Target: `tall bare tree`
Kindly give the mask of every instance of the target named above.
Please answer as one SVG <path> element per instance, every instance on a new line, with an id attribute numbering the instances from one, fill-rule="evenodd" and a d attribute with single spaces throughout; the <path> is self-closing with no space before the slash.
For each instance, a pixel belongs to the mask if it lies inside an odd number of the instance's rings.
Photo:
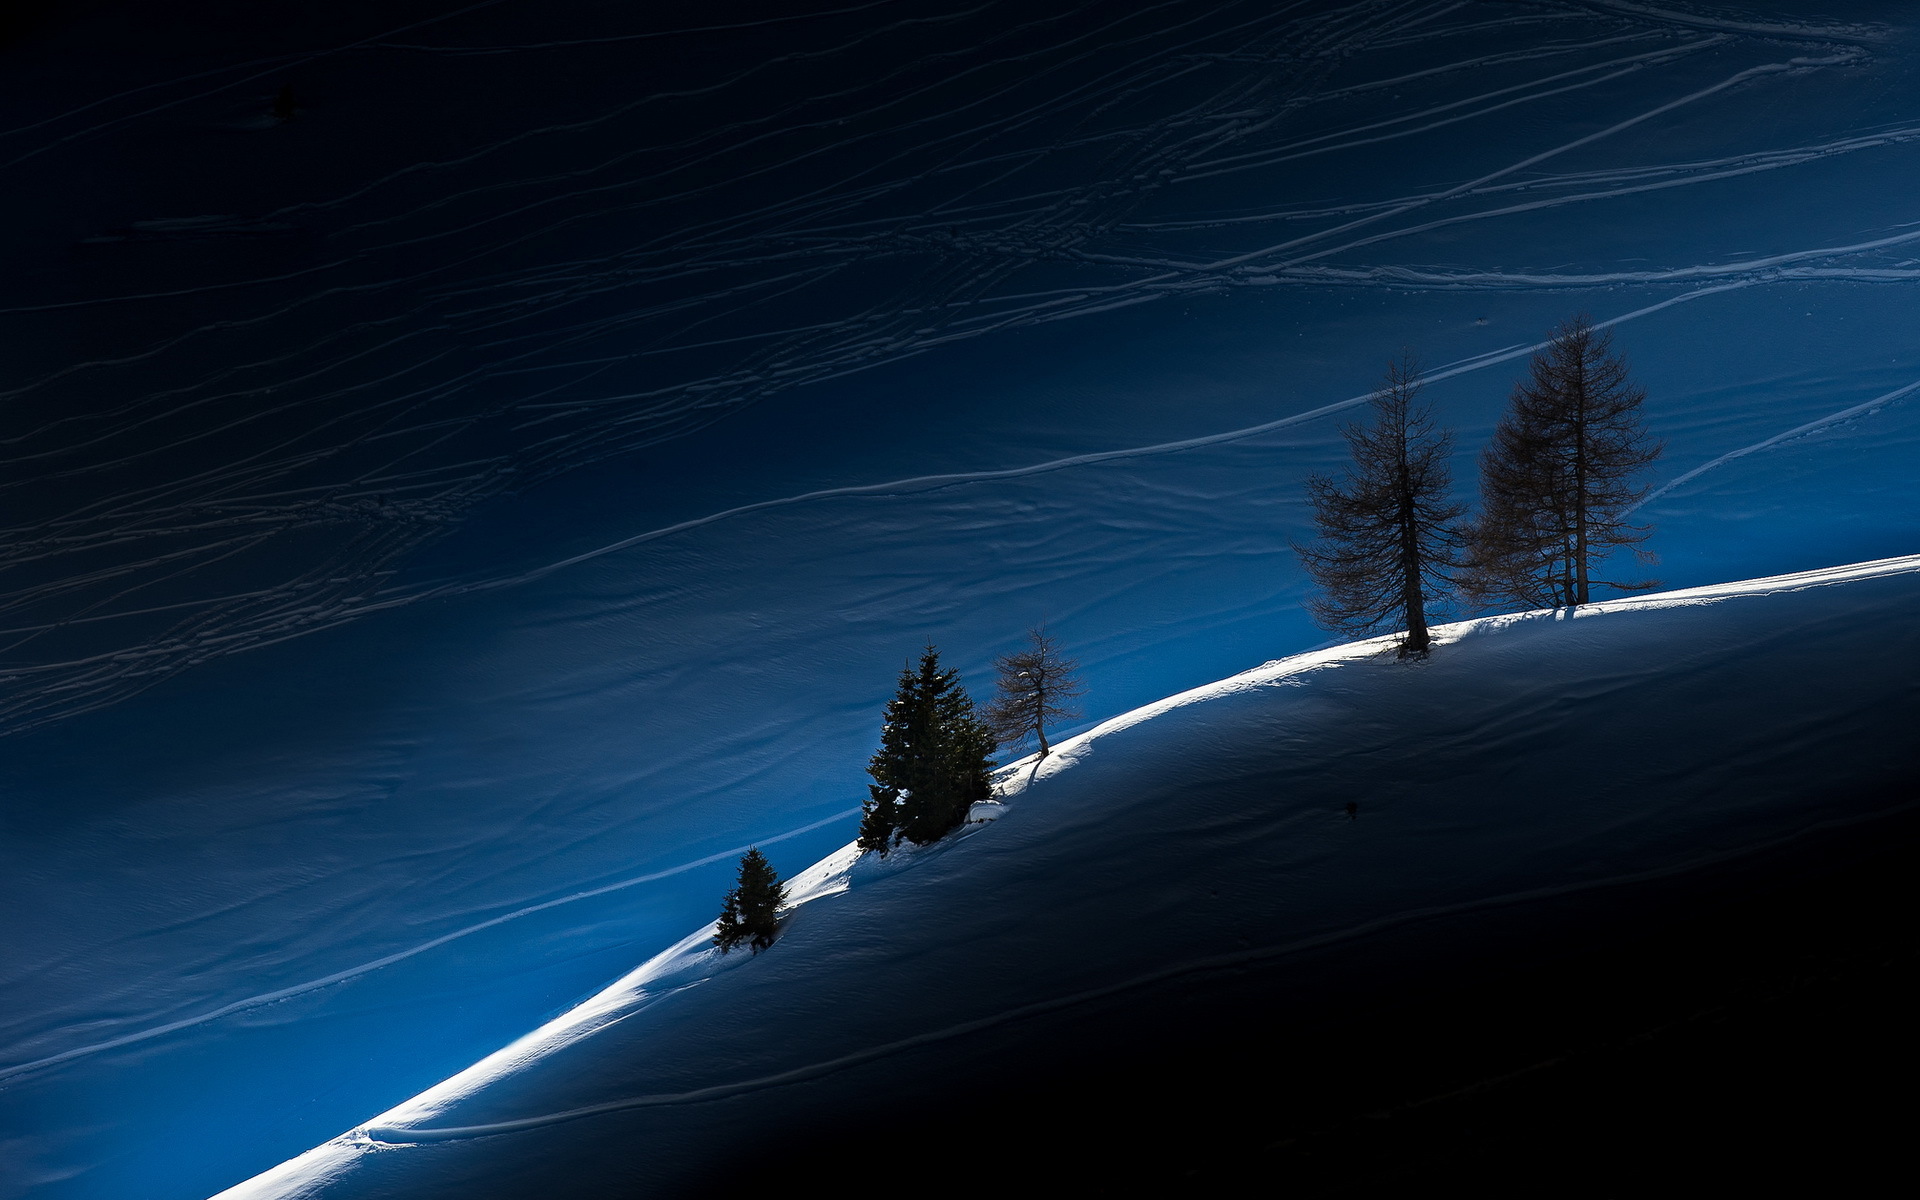
<path id="1" fill-rule="evenodd" d="M 1084 693 L 1084 685 L 1077 679 L 1078 662 L 1062 654 L 1044 625 L 1028 630 L 1029 647 L 996 659 L 998 696 L 985 710 L 985 719 L 1002 747 L 1020 746 L 1031 736 L 1037 740 L 1040 758 L 1050 754 L 1045 727 L 1077 720 L 1082 714 L 1070 703 Z"/>
<path id="2" fill-rule="evenodd" d="M 1454 525 L 1465 509 L 1450 499 L 1451 433 L 1435 429 L 1429 406 L 1417 402 L 1421 372 L 1410 351 L 1390 361 L 1383 384 L 1370 401 L 1372 422 L 1342 427 L 1353 461 L 1344 480 L 1316 473 L 1306 481 L 1319 536 L 1313 544 L 1293 547 L 1322 592 L 1308 602 L 1309 611 L 1324 628 L 1359 637 L 1384 627 L 1406 630 L 1399 652 L 1402 657 L 1425 655 L 1430 647 L 1429 609 L 1451 594 L 1450 571 L 1459 565 L 1462 540 Z"/>
<path id="3" fill-rule="evenodd" d="M 1631 592 L 1658 586 L 1652 581 L 1628 583 L 1593 578 L 1591 570 L 1617 547 L 1636 546 L 1650 535 L 1650 526 L 1629 524 L 1627 513 L 1648 491 L 1634 479 L 1661 454 L 1661 444 L 1648 437 L 1640 411 L 1646 392 L 1631 381 L 1624 358 L 1613 349 L 1610 331 L 1596 330 L 1588 316 L 1580 313 L 1555 329 L 1548 344 L 1532 358 L 1528 376 L 1515 386 L 1508 410 L 1480 458 L 1482 511 L 1470 532 L 1470 564 L 1460 579 L 1467 594 L 1481 605 L 1511 601 L 1543 608 L 1586 604 L 1596 585 Z"/>

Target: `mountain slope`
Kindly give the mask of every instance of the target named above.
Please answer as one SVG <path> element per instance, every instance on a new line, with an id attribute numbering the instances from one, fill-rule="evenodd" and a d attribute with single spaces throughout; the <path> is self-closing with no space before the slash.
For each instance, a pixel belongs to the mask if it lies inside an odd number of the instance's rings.
<path id="1" fill-rule="evenodd" d="M 698 932 L 538 1032 L 367 1125 L 222 1196 L 550 1196 L 676 1193 L 722 1178 L 748 1143 L 799 1127 L 848 1131 L 862 1113 L 912 1135 L 911 1113 L 971 1088 L 1011 1090 L 1090 1055 L 1119 1056 L 1214 1021 L 1309 1019 L 1451 970 L 1508 963 L 1599 926 L 1663 919 L 1743 876 L 1862 840 L 1911 809 L 1919 777 L 1908 731 L 1916 711 L 1920 556 L 1447 626 L 1430 661 L 1398 663 L 1383 640 L 1294 656 L 1135 711 L 1066 742 L 1051 759 L 1003 771 L 1004 815 L 930 849 L 877 864 L 842 850 L 796 879 L 798 906 L 780 943 L 762 956 L 714 959 Z"/>

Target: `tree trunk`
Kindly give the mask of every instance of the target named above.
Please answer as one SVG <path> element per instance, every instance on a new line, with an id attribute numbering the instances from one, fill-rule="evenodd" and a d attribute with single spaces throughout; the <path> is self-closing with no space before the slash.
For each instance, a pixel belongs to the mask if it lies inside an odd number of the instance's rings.
<path id="1" fill-rule="evenodd" d="M 1589 400 L 1587 374 L 1585 367 L 1586 346 L 1584 339 L 1576 349 L 1580 357 L 1576 364 L 1574 380 L 1575 419 L 1573 504 L 1574 508 L 1574 588 L 1572 603 L 1577 606 L 1587 603 L 1589 598 L 1588 565 L 1588 501 L 1587 472 L 1590 464 L 1586 439 Z"/>
<path id="2" fill-rule="evenodd" d="M 1403 655 L 1425 654 L 1430 646 L 1430 635 L 1424 612 L 1423 598 L 1415 566 L 1409 573 L 1411 577 L 1403 594 L 1406 607 L 1407 630 L 1402 649 Z"/>
<path id="3" fill-rule="evenodd" d="M 1411 470 L 1407 459 L 1403 429 L 1399 461 L 1400 516 L 1403 572 L 1402 600 L 1406 618 L 1406 637 L 1401 649 L 1402 656 L 1426 654 L 1430 646 L 1430 637 L 1424 612 L 1417 504 L 1412 485 Z"/>

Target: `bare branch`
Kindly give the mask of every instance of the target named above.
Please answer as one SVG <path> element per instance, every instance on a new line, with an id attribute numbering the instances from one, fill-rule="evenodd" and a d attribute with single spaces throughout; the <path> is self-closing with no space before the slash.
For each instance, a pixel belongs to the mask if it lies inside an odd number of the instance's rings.
<path id="1" fill-rule="evenodd" d="M 1429 407 L 1416 403 L 1420 387 L 1418 363 L 1407 350 L 1389 364 L 1383 384 L 1371 401 L 1372 422 L 1342 428 L 1354 462 L 1343 480 L 1315 474 L 1306 483 L 1319 534 L 1314 544 L 1292 546 L 1321 590 L 1307 605 L 1322 626 L 1357 638 L 1383 627 L 1405 628 L 1402 655 L 1423 655 L 1429 647 L 1428 611 L 1442 603 L 1452 590 L 1451 570 L 1460 565 L 1461 537 L 1454 527 L 1465 508 L 1449 499 L 1451 434 L 1435 428 Z"/>
<path id="2" fill-rule="evenodd" d="M 985 710 L 984 718 L 1003 748 L 1023 745 L 1030 736 L 1037 740 L 1041 757 L 1051 752 L 1045 733 L 1046 728 L 1079 719 L 1082 714 L 1069 703 L 1084 693 L 1084 686 L 1078 679 L 1079 662 L 1062 654 L 1043 624 L 1028 630 L 1029 647 L 996 659 L 998 696 Z"/>

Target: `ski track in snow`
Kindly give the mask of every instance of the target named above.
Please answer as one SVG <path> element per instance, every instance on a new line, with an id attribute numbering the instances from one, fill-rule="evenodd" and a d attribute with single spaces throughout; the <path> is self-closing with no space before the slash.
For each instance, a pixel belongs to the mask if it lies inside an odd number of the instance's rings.
<path id="1" fill-rule="evenodd" d="M 426 599 L 527 583 L 580 563 L 745 514 L 828 500 L 930 491 L 1229 443 L 1350 410 L 1364 394 L 1230 431 L 992 470 L 927 475 L 771 498 L 654 529 L 526 571 L 395 589 L 387 583 L 399 559 L 501 491 L 690 432 L 765 396 L 999 331 L 1224 287 L 1288 285 L 1564 289 L 1709 283 L 1604 321 L 1614 325 L 1737 288 L 1805 279 L 1909 283 L 1920 271 L 1874 257 L 1920 238 L 1913 232 L 1724 263 L 1641 271 L 1524 271 L 1318 262 L 1450 226 L 1796 167 L 1909 143 L 1919 125 L 1698 159 L 1541 173 L 1534 168 L 1741 85 L 1857 63 L 1874 29 L 1758 26 L 1626 5 L 1574 5 L 1458 27 L 1480 31 L 1548 22 L 1568 36 L 1340 86 L 1322 86 L 1333 66 L 1423 38 L 1444 50 L 1453 8 L 1365 1 L 1325 13 L 1154 5 L 1029 50 L 1000 38 L 906 62 L 886 77 L 688 137 L 550 171 L 437 188 L 425 204 L 386 203 L 381 196 L 694 96 L 722 95 L 775 70 L 1000 10 L 990 3 L 884 25 L 770 57 L 701 87 L 645 95 L 605 113 L 516 132 L 450 158 L 402 167 L 326 200 L 277 209 L 264 219 L 346 213 L 320 266 L 163 290 L 14 305 L 0 315 L 29 321 L 68 311 L 230 293 L 268 297 L 242 314 L 175 330 L 138 349 L 57 366 L 0 393 L 63 414 L 5 435 L 8 488 L 83 480 L 92 495 L 56 516 L 10 530 L 0 566 L 0 636 L 13 665 L 0 670 L 0 731 L 13 732 L 105 705 L 197 664 Z M 1754 64 L 1447 188 L 1318 208 L 1334 224 L 1279 243 L 1203 259 L 1103 250 L 1113 239 L 1304 218 L 1288 208 L 1225 220 L 1131 220 L 1142 203 L 1187 180 L 1411 138 L 1741 45 L 1747 36 L 1840 45 L 1829 53 Z M 505 251 L 592 221 L 705 200 L 736 177 L 625 201 L 618 194 L 726 163 L 734 146 L 867 123 L 754 170 L 758 176 L 911 133 L 914 145 L 771 204 L 716 212 L 610 255 L 491 269 Z M 8 139 L 55 130 L 12 162 L 58 151 L 325 55 L 427 50 L 391 41 L 403 28 L 312 53 L 255 60 L 145 85 L 1 132 Z M 846 316 L 709 339 L 784 292 L 801 295 L 873 255 L 934 263 L 885 299 Z M 1289 122 L 1394 88 L 1477 69 L 1535 66 L 1542 72 L 1468 98 L 1291 136 Z M 308 534 L 332 539 L 297 572 L 224 594 L 147 603 L 144 594 Z M 114 492 L 98 483 L 279 419 L 293 431 L 239 456 Z M 934 115 L 912 108 L 972 74 L 1015 66 L 1029 73 L 986 99 L 1057 87 L 1010 116 L 945 105 Z M 0 1071 L 5 1075 L 134 1041 L 335 982 L 564 900 L 521 910 L 358 968 L 177 1023 Z M 618 368 L 760 341 L 728 369 L 613 391 L 597 385 Z M 1101 148 L 1104 169 L 1064 187 L 1022 189 L 1021 170 L 1075 146 Z M 1156 89 L 1190 85 L 1203 67 L 1219 77 L 1169 116 L 1100 123 Z M 1648 501 L 1716 466 L 1907 395 L 1911 386 L 1721 456 L 1668 483 Z M 1017 273 L 1061 261 L 1123 276 L 1097 286 L 1019 288 Z M 450 55 L 545 51 L 701 33 L 691 28 L 515 46 L 432 48 Z M 163 629 L 93 641 L 81 655 L 36 649 L 73 633 L 154 617 Z M 193 355 L 285 327 L 278 352 L 197 368 Z M 413 245 L 456 237 L 483 239 L 415 270 L 394 259 Z M 110 408 L 69 410 L 67 389 L 136 380 Z M 1435 380 L 1489 368 L 1533 353 L 1529 343 L 1436 369 Z M 503 426 L 523 433 L 515 450 L 470 456 L 463 438 Z M 1562 194 L 1429 217 L 1420 214 L 1521 189 Z M 890 211 L 897 195 L 944 183 L 935 200 Z M 447 226 L 446 213 L 530 192 Z M 1015 27 L 1037 37 L 1057 22 L 1039 14 Z M 314 318 L 346 302 L 354 318 L 334 325 Z M 318 276 L 326 285 L 306 292 L 273 289 Z M 453 22 L 481 3 L 405 27 Z M 454 344 L 479 333 L 480 356 Z M 328 332 L 291 335 L 297 321 Z M 641 349 L 603 346 L 616 334 Z"/>
<path id="2" fill-rule="evenodd" d="M 1894 105 L 1776 125 L 1728 117 L 1747 101 L 1779 112 L 1878 63 L 1888 29 L 1609 0 L 1357 0 L 1336 4 L 1069 0 L 1045 9 L 963 0 L 897 20 L 879 0 L 732 24 L 652 29 L 647 13 L 606 11 L 581 37 L 517 39 L 501 0 L 483 0 L 410 23 L 242 61 L 168 60 L 178 74 L 95 98 L 69 94 L 0 128 L 0 169 L 27 185 L 151 135 L 223 122 L 305 64 L 393 58 L 432 84 L 469 63 L 559 62 L 603 80 L 622 49 L 765 36 L 703 68 L 633 72 L 598 100 L 478 113 L 464 139 L 394 141 L 404 153 L 341 161 L 313 188 L 252 202 L 133 213 L 70 251 L 99 257 L 206 244 L 206 260 L 71 274 L 71 291 L 35 291 L 31 272 L 0 298 L 14 354 L 0 376 L 0 737 L 112 705 L 198 665 L 431 600 L 529 585 L 590 562 L 758 514 L 937 493 L 1216 447 L 1334 419 L 1369 399 L 1330 389 L 1254 425 L 1020 464 L 799 490 L 668 522 L 574 553 L 418 577 L 409 558 L 498 496 L 689 435 L 771 397 L 1010 331 L 1236 289 L 1588 296 L 1607 327 L 1751 288 L 1914 284 L 1920 232 L 1870 205 L 1778 225 L 1764 243 L 1740 231 L 1639 245 L 1609 229 L 1657 200 L 1670 214 L 1771 188 L 1887 182 L 1920 140 L 1920 113 Z M 41 1014 L 0 1081 L 72 1083 L 123 1067 L 221 1021 L 353 981 L 510 923 L 725 861 L 738 847 L 605 885 L 545 881 L 433 919 L 444 934 L 386 952 L 419 932 L 205 971 L 173 961 L 167 988 L 100 975 Z M 1435 917 L 1691 870 L 1702 863 L 1401 913 L 1302 941 L 1191 961 L 765 1075 L 483 1124 L 442 1125 L 403 1105 L 348 1135 L 363 1147 L 492 1136 L 631 1109 L 699 1103 L 795 1083 L 1196 972 L 1228 969 Z M 1875 377 L 1873 398 L 1769 435 L 1764 414 L 1675 460 L 1647 506 L 1728 465 L 1911 399 Z M 333 101 L 285 127 L 329 154 L 352 137 L 353 104 Z M 1541 342 L 1504 344 L 1429 371 L 1435 382 L 1524 361 Z M 148 926 L 103 951 L 70 948 L 71 965 L 108 964 Z M 853 816 L 852 809 L 756 842 L 779 843 Z M 273 894 L 232 899 L 248 915 L 277 909 Z M 321 1137 L 391 1100 L 330 1117 Z M 1224 601 L 1194 624 L 1245 612 Z M 222 256 L 241 244 L 291 250 Z"/>
<path id="3" fill-rule="evenodd" d="M 1692 283 L 1913 282 L 1920 269 L 1885 259 L 1911 232 L 1748 259 L 1646 270 L 1533 270 L 1350 260 L 1436 230 L 1795 168 L 1908 144 L 1917 125 L 1679 162 L 1635 161 L 1552 174 L 1540 168 L 1741 88 L 1861 63 L 1884 32 L 1872 27 L 1744 22 L 1669 8 L 1569 1 L 1487 19 L 1483 9 L 1362 0 L 1317 12 L 1233 3 L 1026 11 L 971 45 L 960 32 L 1002 18 L 1005 5 L 982 3 L 865 27 L 845 25 L 869 4 L 791 18 L 795 43 L 708 81 L 660 90 L 569 120 L 543 122 L 262 216 L 315 228 L 322 261 L 285 272 L 8 306 L 0 316 L 33 324 L 76 311 L 235 296 L 232 315 L 155 334 L 147 346 L 51 367 L 0 390 L 57 417 L 1 432 L 9 488 L 52 487 L 55 514 L 10 529 L 0 565 L 0 731 L 15 732 L 105 705 L 211 658 L 278 642 L 432 596 L 501 586 L 558 569 L 397 589 L 389 581 L 401 559 L 498 493 L 684 435 L 764 398 L 974 338 L 1163 299 L 1247 286 L 1569 290 Z M 1143 204 L 1165 208 L 1191 180 L 1430 138 L 1631 77 L 1646 80 L 1620 96 L 1657 96 L 1661 76 L 1702 58 L 1785 42 L 1806 53 L 1751 63 L 1436 191 L 1227 218 L 1139 218 Z M 191 72 L 12 127 L 16 162 L 99 140 L 318 56 L 428 52 L 389 30 L 319 51 Z M 918 47 L 893 68 L 704 130 L 647 118 L 898 42 Z M 627 538 L 636 544 L 743 513 L 810 500 L 1014 477 L 1221 442 L 1341 411 L 1350 399 L 1245 430 L 968 475 L 934 476 L 772 499 Z M 1278 243 L 1203 258 L 1154 254 L 1123 243 L 1304 218 L 1333 223 Z M 519 266 L 511 258 L 646 213 L 666 231 L 590 257 L 546 252 Z M 429 57 L 594 51 L 595 45 L 703 34 L 670 28 L 562 42 L 434 47 Z M 897 273 L 851 311 L 819 312 L 806 301 L 880 261 Z M 611 157 L 566 161 L 571 137 L 637 119 L 651 136 Z M 186 600 L 145 600 L 214 566 L 251 572 L 256 585 Z M 1465 99 L 1424 103 L 1422 83 L 1492 68 L 1516 74 Z M 819 181 L 761 204 L 738 204 L 737 191 L 805 169 Z M 1460 54 L 1450 32 L 1528 31 L 1524 45 Z M 1078 178 L 1031 187 L 1038 166 L 1080 152 L 1099 156 Z M 1416 45 L 1431 61 L 1368 72 L 1370 58 Z M 217 454 L 217 438 L 250 436 L 284 429 L 236 459 Z M 1065 269 L 1109 277 L 1084 286 L 1024 280 Z M 953 88 L 1008 70 L 1008 81 L 955 104 Z M 482 3 L 418 22 L 452 30 Z M 279 568 L 291 539 L 305 540 L 298 571 Z M 227 355 L 239 336 L 276 350 Z M 160 455 L 183 466 L 142 479 Z M 122 395 L 106 409 L 71 395 Z"/>
<path id="4" fill-rule="evenodd" d="M 844 486 L 755 502 L 654 529 L 515 575 L 483 581 L 445 585 L 431 594 L 438 596 L 526 584 L 568 568 L 649 542 L 740 516 L 826 500 L 861 497 L 891 497 L 997 480 L 1019 478 L 1102 463 L 1168 454 L 1244 440 L 1330 416 L 1368 402 L 1371 392 L 1262 424 L 1187 439 L 1065 457 L 1019 467 L 910 477 L 872 484 Z M 1533 355 L 1548 345 L 1545 340 L 1506 348 L 1457 363 L 1443 365 L 1423 374 L 1424 382 L 1437 382 Z M 1644 308 L 1595 322 L 1595 328 L 1607 328 L 1681 304 L 1749 285 L 1743 282 L 1694 290 Z M 1815 423 L 1826 424 L 1879 405 L 1911 389 L 1905 389 Z M 1812 428 L 1808 426 L 1768 440 L 1768 445 Z M 1731 458 L 1760 447 L 1754 446 L 1724 457 Z M 1689 478 L 1708 468 L 1702 467 L 1690 473 Z"/>
<path id="5" fill-rule="evenodd" d="M 153 1026 L 9 1066 L 0 1066 L 0 1081 L 67 1062 L 176 1033 L 241 1013 L 343 983 L 478 933 L 539 913 L 679 875 L 711 864 L 736 858 L 751 846 L 772 845 L 850 818 L 862 811 L 856 806 L 802 826 L 666 868 L 525 906 L 455 930 L 387 955 L 311 980 L 236 1000 L 204 1013 Z"/>
<path id="6" fill-rule="evenodd" d="M 1624 511 L 1630 514 L 1713 469 L 1747 456 L 1819 431 L 1854 418 L 1875 412 L 1887 405 L 1920 391 L 1920 381 L 1916 381 L 1864 402 L 1806 423 L 1719 456 L 1687 471 L 1650 492 L 1647 496 Z"/>

